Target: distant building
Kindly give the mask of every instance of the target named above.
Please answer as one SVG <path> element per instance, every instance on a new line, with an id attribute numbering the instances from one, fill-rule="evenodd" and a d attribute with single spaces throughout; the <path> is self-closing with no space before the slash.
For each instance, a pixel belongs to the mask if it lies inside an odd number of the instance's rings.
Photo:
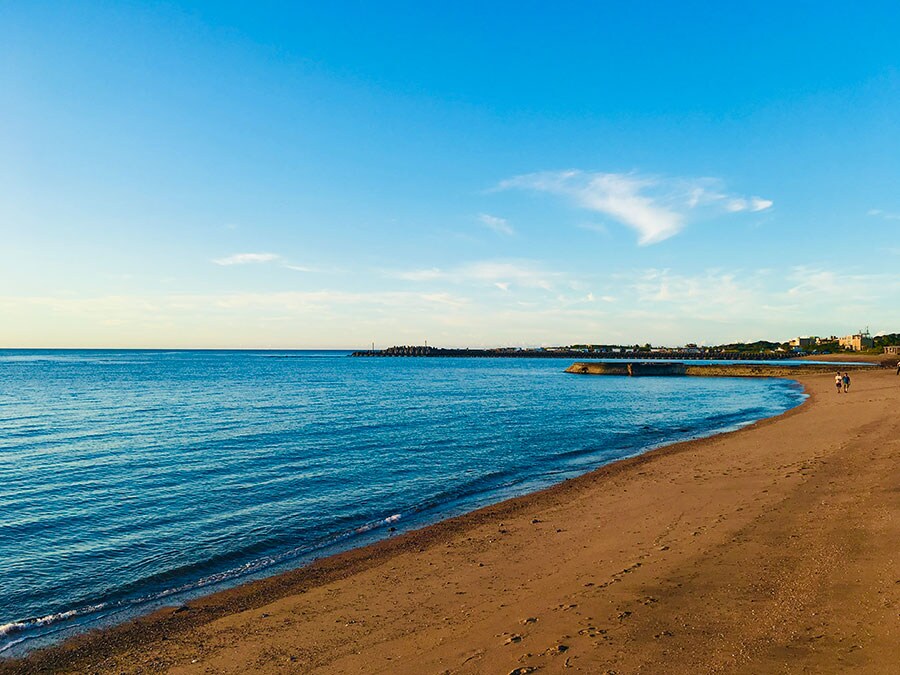
<path id="1" fill-rule="evenodd" d="M 803 349 L 818 343 L 816 337 L 798 337 L 789 341 L 789 346 Z"/>
<path id="2" fill-rule="evenodd" d="M 894 355 L 900 355 L 900 345 L 896 345 L 892 346 L 884 346 L 884 353 Z"/>
<path id="3" fill-rule="evenodd" d="M 868 331 L 862 332 L 861 332 L 839 338 L 839 345 L 844 348 L 854 351 L 860 351 L 872 348 L 875 344 Z"/>

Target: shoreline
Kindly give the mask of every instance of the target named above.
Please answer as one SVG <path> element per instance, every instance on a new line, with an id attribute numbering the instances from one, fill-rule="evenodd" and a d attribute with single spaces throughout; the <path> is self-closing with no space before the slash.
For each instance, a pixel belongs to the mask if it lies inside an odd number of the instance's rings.
<path id="1" fill-rule="evenodd" d="M 98 672 L 134 672 L 154 662 L 156 668 L 185 672 L 200 672 L 211 665 L 212 669 L 238 672 L 253 662 L 252 670 L 263 672 L 304 672 L 321 667 L 322 672 L 353 672 L 346 665 L 370 660 L 361 654 L 327 652 L 309 653 L 299 646 L 282 659 L 283 643 L 297 637 L 296 630 L 307 631 L 309 627 L 277 629 L 266 637 L 254 634 L 257 629 L 266 630 L 263 621 L 282 611 L 285 604 L 293 606 L 287 614 L 296 618 L 299 606 L 304 608 L 300 615 L 314 613 L 324 597 L 358 594 L 362 583 L 372 606 L 385 613 L 398 590 L 395 577 L 378 573 L 387 565 L 406 568 L 403 578 L 415 572 L 423 579 L 446 562 L 440 548 L 465 549 L 472 540 L 491 540 L 479 554 L 486 559 L 477 566 L 462 565 L 458 585 L 467 591 L 451 591 L 441 584 L 442 575 L 432 576 L 428 592 L 407 592 L 428 598 L 426 606 L 439 606 L 448 614 L 459 599 L 456 594 L 480 596 L 480 606 L 494 604 L 495 609 L 480 620 L 490 622 L 492 617 L 508 613 L 504 608 L 517 606 L 515 602 L 496 604 L 496 598 L 515 594 L 512 588 L 498 591 L 489 581 L 530 570 L 534 585 L 555 576 L 544 569 L 543 575 L 526 561 L 515 562 L 509 554 L 489 561 L 498 549 L 512 555 L 522 548 L 547 546 L 545 539 L 555 537 L 551 529 L 536 540 L 550 511 L 561 526 L 555 534 L 562 535 L 574 528 L 573 507 L 585 501 L 597 501 L 626 527 L 640 528 L 642 520 L 663 517 L 656 509 L 638 509 L 623 519 L 620 508 L 630 512 L 637 507 L 620 493 L 640 486 L 648 473 L 658 473 L 664 463 L 684 472 L 687 455 L 708 455 L 713 448 L 745 444 L 759 434 L 772 435 L 772 428 L 815 413 L 824 414 L 838 402 L 826 398 L 824 408 L 816 400 L 831 392 L 829 375 L 809 375 L 797 377 L 809 395 L 806 401 L 777 416 L 763 419 L 741 429 L 697 440 L 676 443 L 608 464 L 591 472 L 537 492 L 507 500 L 403 534 L 315 561 L 307 566 L 203 596 L 178 608 L 166 608 L 120 625 L 75 636 L 60 644 L 35 651 L 20 659 L 0 660 L 0 672 L 74 672 L 88 668 Z M 479 653 L 458 665 L 459 672 L 479 672 L 490 663 L 512 670 L 525 648 L 512 650 L 509 645 L 515 646 L 553 622 L 541 620 L 515 626 L 504 639 L 489 638 Z M 570 595 L 573 589 L 618 588 L 625 574 L 635 573 L 655 553 L 643 551 L 647 546 L 630 546 L 606 540 L 619 532 L 606 532 L 598 544 L 606 556 L 617 557 L 612 548 L 622 547 L 618 557 L 642 559 L 611 574 L 613 581 L 572 584 L 571 577 L 564 580 L 569 593 L 558 592 L 556 599 Z M 471 618 L 454 619 L 451 615 L 413 631 L 403 631 L 384 641 L 401 654 L 424 653 L 416 641 L 432 635 L 432 652 L 445 641 L 437 636 Z M 581 654 L 574 645 L 559 643 L 557 654 L 527 652 L 529 664 L 520 667 L 556 667 L 555 657 L 563 657 L 569 666 L 588 664 L 590 653 Z M 340 613 L 341 607 L 367 618 L 350 620 L 337 631 L 334 621 L 315 622 L 320 640 L 353 626 L 377 624 L 375 608 L 364 609 L 349 601 L 331 609 Z M 585 625 L 586 634 L 578 631 L 561 633 L 566 642 L 608 640 L 609 630 Z M 393 659 L 370 665 L 375 672 L 417 672 L 408 660 L 401 664 Z M 855 374 L 854 391 L 843 400 L 853 401 L 861 382 L 883 380 L 894 373 L 878 372 Z M 235 622 L 254 635 L 253 639 L 215 640 L 233 632 Z M 702 462 L 715 457 L 704 457 L 699 468 L 687 467 L 690 473 L 710 471 Z M 690 502 L 683 489 L 668 496 Z M 480 640 L 461 637 L 462 644 L 479 645 Z M 260 661 L 259 650 L 274 655 Z M 335 647 L 339 651 L 349 643 L 343 639 Z M 450 658 L 438 648 L 440 662 Z M 617 663 L 622 657 L 607 659 L 602 663 Z M 508 655 L 513 650 L 518 658 L 510 662 Z M 571 604 L 571 617 L 580 615 Z M 725 456 L 724 461 L 736 462 L 736 458 Z M 693 531 L 690 541 L 696 541 L 697 531 Z M 629 618 L 635 611 L 624 610 Z M 380 622 L 393 627 L 394 621 Z M 210 648 L 210 641 L 221 644 Z M 664 552 L 659 545 L 656 554 Z M 485 576 L 485 568 L 493 571 Z"/>

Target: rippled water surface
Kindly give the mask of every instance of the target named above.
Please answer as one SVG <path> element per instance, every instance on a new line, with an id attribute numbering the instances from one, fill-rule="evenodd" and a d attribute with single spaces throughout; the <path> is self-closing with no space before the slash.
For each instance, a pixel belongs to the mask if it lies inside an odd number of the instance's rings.
<path id="1" fill-rule="evenodd" d="M 527 359 L 356 359 L 339 352 L 0 352 L 0 647 L 9 655 L 80 623 L 183 599 L 185 594 L 308 561 L 311 557 L 387 535 L 389 527 L 408 528 L 547 485 L 659 444 L 731 429 L 796 405 L 803 395 L 791 381 L 758 379 L 585 377 L 563 374 L 567 361 Z"/>

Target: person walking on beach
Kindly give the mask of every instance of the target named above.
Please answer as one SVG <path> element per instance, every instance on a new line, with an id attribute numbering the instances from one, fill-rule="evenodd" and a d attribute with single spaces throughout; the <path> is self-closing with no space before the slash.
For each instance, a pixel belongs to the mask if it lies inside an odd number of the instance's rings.
<path id="1" fill-rule="evenodd" d="M 843 392 L 846 393 L 849 391 L 850 381 L 850 377 L 848 372 L 844 372 L 842 376 Z"/>
<path id="2" fill-rule="evenodd" d="M 835 373 L 835 382 L 837 393 L 841 393 L 843 386 L 843 379 L 840 372 Z"/>

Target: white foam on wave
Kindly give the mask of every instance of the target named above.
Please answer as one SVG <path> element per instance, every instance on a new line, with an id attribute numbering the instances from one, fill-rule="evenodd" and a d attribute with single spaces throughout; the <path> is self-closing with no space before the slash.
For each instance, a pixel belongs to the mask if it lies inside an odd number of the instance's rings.
<path id="1" fill-rule="evenodd" d="M 361 534 L 372 530 L 382 526 L 397 522 L 401 519 L 401 514 L 395 514 L 381 520 L 364 525 L 354 530 L 354 534 Z"/>
<path id="2" fill-rule="evenodd" d="M 42 617 L 12 622 L 0 625 L 0 637 L 5 636 L 30 629 L 54 624 L 65 620 L 89 611 L 95 611 L 95 608 L 85 608 L 82 610 L 74 609 L 52 614 Z M 27 638 L 23 637 L 0 645 L 0 654 L 23 641 Z"/>
<path id="3" fill-rule="evenodd" d="M 26 638 L 23 637 L 9 642 L 4 644 L 0 645 L 0 653 L 4 652 L 18 644 L 24 642 Z"/>
<path id="4" fill-rule="evenodd" d="M 26 622 L 13 622 L 9 623 L 0 625 L 0 636 L 3 636 L 13 632 L 27 628 L 30 624 Z"/>
<path id="5" fill-rule="evenodd" d="M 67 610 L 69 611 L 51 614 L 43 617 L 8 623 L 0 626 L 0 636 L 5 635 L 27 629 L 51 624 L 69 618 L 78 614 L 79 610 Z"/>

